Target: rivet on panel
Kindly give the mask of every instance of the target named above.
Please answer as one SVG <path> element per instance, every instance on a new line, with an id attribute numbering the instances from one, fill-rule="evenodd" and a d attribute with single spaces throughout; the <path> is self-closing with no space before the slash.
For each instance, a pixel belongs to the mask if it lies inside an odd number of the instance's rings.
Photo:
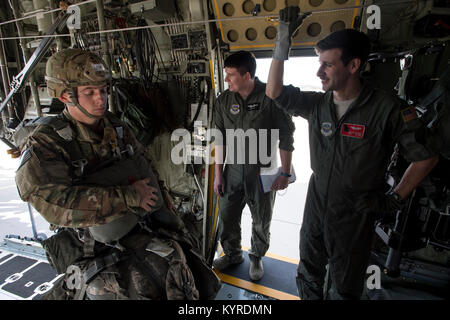
<path id="1" fill-rule="evenodd" d="M 270 26 L 265 29 L 265 34 L 266 38 L 271 40 L 274 39 L 275 39 L 277 33 L 277 29 L 275 28 L 276 27 Z"/>
<path id="2" fill-rule="evenodd" d="M 257 31 L 253 28 L 248 28 L 246 31 L 245 35 L 248 40 L 251 41 L 255 40 L 257 37 Z"/>
<path id="3" fill-rule="evenodd" d="M 341 20 L 339 20 L 335 22 L 331 25 L 330 30 L 332 32 L 334 32 L 340 30 L 345 29 L 345 22 Z"/>
<path id="4" fill-rule="evenodd" d="M 235 12 L 234 6 L 230 3 L 228 2 L 224 4 L 223 9 L 223 13 L 227 16 L 233 16 Z"/>
<path id="5" fill-rule="evenodd" d="M 273 11 L 276 7 L 276 0 L 264 0 L 263 2 L 263 6 L 264 10 L 269 12 Z"/>
<path id="6" fill-rule="evenodd" d="M 247 14 L 251 14 L 252 10 L 255 8 L 255 4 L 251 0 L 247 0 L 243 3 L 242 7 L 243 11 Z"/>
<path id="7" fill-rule="evenodd" d="M 321 25 L 318 23 L 314 22 L 309 25 L 307 29 L 307 34 L 312 37 L 314 37 L 318 36 L 321 32 Z"/>
<path id="8" fill-rule="evenodd" d="M 232 29 L 227 33 L 227 37 L 230 42 L 234 42 L 238 40 L 239 36 L 238 32 L 236 30 Z"/>
<path id="9" fill-rule="evenodd" d="M 320 6 L 323 2 L 323 0 L 309 0 L 309 4 L 314 7 L 316 7 Z"/>

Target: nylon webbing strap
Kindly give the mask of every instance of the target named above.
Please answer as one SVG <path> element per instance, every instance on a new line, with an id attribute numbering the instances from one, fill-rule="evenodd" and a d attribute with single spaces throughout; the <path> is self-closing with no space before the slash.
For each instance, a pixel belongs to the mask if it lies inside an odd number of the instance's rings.
<path id="1" fill-rule="evenodd" d="M 120 260 L 122 254 L 117 252 L 114 252 L 110 254 L 103 257 L 98 257 L 96 258 L 91 262 L 86 270 L 83 275 L 84 280 L 87 285 L 98 273 L 107 268 L 114 265 L 121 260 L 121 258 Z"/>
<path id="2" fill-rule="evenodd" d="M 83 300 L 86 292 L 87 286 L 87 284 L 85 283 L 81 283 L 81 287 L 79 290 L 78 288 L 74 297 L 74 300 Z"/>
<path id="3" fill-rule="evenodd" d="M 90 234 L 88 230 L 89 229 L 84 229 L 83 239 L 84 243 L 83 250 L 84 258 L 91 258 L 95 256 L 94 251 L 95 241 L 93 237 Z"/>
<path id="4" fill-rule="evenodd" d="M 178 241 L 171 241 L 172 246 L 176 251 L 179 257 L 179 260 L 184 268 L 189 269 L 185 255 L 182 248 L 181 247 L 177 242 Z M 192 283 L 190 283 L 189 278 L 183 277 L 182 276 L 183 282 L 183 290 L 185 295 L 188 300 L 192 300 L 194 299 L 194 295 L 192 290 L 192 286 L 196 285 Z M 174 261 L 169 262 L 169 264 L 175 263 L 174 262 Z"/>
<path id="5" fill-rule="evenodd" d="M 49 123 L 57 133 L 61 137 L 67 142 L 65 146 L 71 160 L 71 163 L 74 169 L 74 173 L 78 178 L 82 176 L 84 172 L 84 169 L 87 164 L 87 160 L 82 152 L 78 142 L 74 138 L 74 134 L 69 122 L 65 117 L 63 112 L 56 117 L 51 117 L 55 119 L 50 123 Z"/>
<path id="6" fill-rule="evenodd" d="M 433 105 L 434 116 L 427 126 L 431 130 L 440 116 L 438 108 L 439 102 L 444 94 L 450 90 L 449 82 L 450 80 L 450 68 L 447 68 L 441 76 L 439 80 L 436 84 L 434 88 L 419 104 L 422 107 L 428 111 L 429 107 Z"/>

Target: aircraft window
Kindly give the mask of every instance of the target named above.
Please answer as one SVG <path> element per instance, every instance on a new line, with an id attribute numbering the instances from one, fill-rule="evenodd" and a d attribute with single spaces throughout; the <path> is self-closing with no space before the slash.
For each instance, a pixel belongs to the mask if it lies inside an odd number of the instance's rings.
<path id="1" fill-rule="evenodd" d="M 271 239 L 269 252 L 294 259 L 299 259 L 299 254 L 298 249 L 299 233 L 306 194 L 307 186 L 311 173 L 310 167 L 308 135 L 308 122 L 300 117 L 294 117 L 293 119 L 296 129 L 294 133 L 294 144 L 293 163 L 297 177 L 297 181 L 293 184 L 284 192 L 279 192 L 274 207 L 272 224 L 271 229 Z M 312 57 L 291 57 L 285 62 L 284 77 L 284 84 L 288 85 L 291 84 L 306 91 L 321 91 L 321 83 L 316 73 L 320 66 L 317 55 Z M 250 246 L 251 236 L 251 214 L 247 205 L 243 211 L 242 232 L 243 245 Z M 257 59 L 256 75 L 262 82 L 266 82 L 272 59 L 262 59 Z"/>

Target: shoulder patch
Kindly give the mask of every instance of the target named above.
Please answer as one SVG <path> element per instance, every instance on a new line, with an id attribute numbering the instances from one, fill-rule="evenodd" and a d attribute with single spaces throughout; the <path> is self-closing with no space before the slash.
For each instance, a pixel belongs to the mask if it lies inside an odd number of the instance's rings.
<path id="1" fill-rule="evenodd" d="M 232 105 L 231 105 L 230 109 L 230 113 L 234 115 L 238 114 L 240 111 L 240 106 L 238 104 L 234 104 Z"/>
<path id="2" fill-rule="evenodd" d="M 20 163 L 17 169 L 18 170 L 28 161 L 31 159 L 32 155 L 32 154 L 29 148 L 27 148 L 23 153 L 21 157 Z"/>
<path id="3" fill-rule="evenodd" d="M 322 135 L 327 137 L 328 136 L 332 135 L 333 131 L 332 130 L 332 126 L 331 122 L 323 122 L 321 126 L 321 131 Z"/>
<path id="4" fill-rule="evenodd" d="M 415 108 L 411 106 L 411 107 L 406 108 L 402 110 L 401 109 L 401 113 L 403 120 L 405 123 L 411 120 L 417 119 L 417 113 Z"/>
<path id="5" fill-rule="evenodd" d="M 62 138 L 67 141 L 72 141 L 73 139 L 73 132 L 69 124 L 66 125 L 66 126 L 58 130 L 56 130 L 57 134 Z"/>

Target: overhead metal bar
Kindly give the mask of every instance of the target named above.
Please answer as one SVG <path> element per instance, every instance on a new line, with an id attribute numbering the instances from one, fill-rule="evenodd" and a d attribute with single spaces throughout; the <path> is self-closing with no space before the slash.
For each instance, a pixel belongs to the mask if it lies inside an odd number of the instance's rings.
<path id="1" fill-rule="evenodd" d="M 34 69 L 44 56 L 48 49 L 54 41 L 54 37 L 45 37 L 41 42 L 32 55 L 21 72 L 18 75 L 14 76 L 12 81 L 10 85 L 11 89 L 6 98 L 2 103 L 0 109 L 0 114 L 8 104 L 14 95 L 20 90 L 31 74 Z M 51 35 L 57 31 L 60 27 L 64 25 L 70 15 L 67 11 L 61 12 L 56 21 L 49 30 L 46 34 L 47 36 Z"/>
<path id="2" fill-rule="evenodd" d="M 31 12 L 25 16 L 18 18 L 10 20 L 4 22 L 0 22 L 0 26 L 3 25 L 23 20 L 29 19 L 34 17 L 38 17 L 45 14 L 54 13 L 58 11 L 65 10 L 64 8 L 60 7 L 58 8 L 54 8 L 50 10 L 44 10 L 42 9 Z M 86 1 L 74 4 L 75 5 L 82 5 L 94 2 L 97 0 L 88 0 Z"/>
<path id="3" fill-rule="evenodd" d="M 34 77 L 33 73 L 30 73 L 29 80 L 31 92 L 36 109 L 38 115 L 41 116 L 42 114 L 39 97 L 39 94 L 36 86 Z M 20 44 L 22 48 L 23 58 L 24 60 L 24 64 L 26 64 L 30 57 L 30 52 L 24 39 L 20 39 Z M 18 0 L 9 0 L 14 17 L 17 18 L 20 13 Z M 19 36 L 25 36 L 24 26 L 20 21 L 16 21 L 17 32 Z M 14 116 L 9 119 L 8 127 L 14 128 L 18 124 Z M 9 108 L 12 112 L 14 109 L 10 103 Z M 16 113 L 18 111 L 16 108 Z"/>

